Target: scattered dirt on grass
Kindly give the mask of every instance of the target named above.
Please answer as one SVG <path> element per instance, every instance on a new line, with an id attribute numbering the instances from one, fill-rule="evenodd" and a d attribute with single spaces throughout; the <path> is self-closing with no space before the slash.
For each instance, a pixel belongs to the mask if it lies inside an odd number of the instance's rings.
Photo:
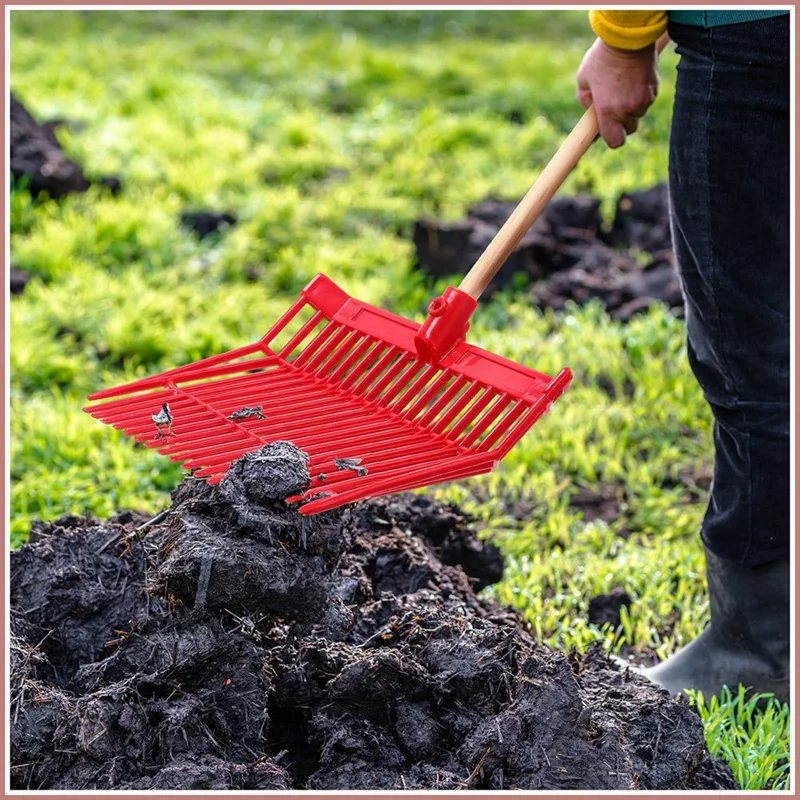
<path id="1" fill-rule="evenodd" d="M 238 219 L 235 214 L 228 212 L 194 211 L 185 211 L 180 214 L 181 224 L 191 230 L 201 239 L 205 238 L 233 226 L 237 223 Z"/>
<path id="2" fill-rule="evenodd" d="M 621 393 L 612 380 L 606 376 L 602 375 L 596 378 L 597 385 L 613 400 L 625 398 L 629 400 L 635 396 L 636 386 L 630 378 L 626 376 L 621 387 Z"/>
<path id="3" fill-rule="evenodd" d="M 570 506 L 580 511 L 584 521 L 588 522 L 599 519 L 607 523 L 617 522 L 621 515 L 621 505 L 624 500 L 624 487 L 620 484 L 601 484 L 593 487 L 581 487 L 570 496 L 569 502 Z"/>
<path id="4" fill-rule="evenodd" d="M 565 655 L 536 643 L 519 615 L 477 596 L 459 558 L 482 584 L 499 575 L 496 553 L 478 541 L 458 510 L 405 494 L 304 519 L 279 497 L 308 483 L 304 453 L 273 443 L 252 459 L 242 459 L 218 487 L 188 477 L 174 492 L 172 506 L 147 527 L 133 514 L 104 522 L 74 517 L 38 527 L 35 541 L 11 555 L 12 685 L 12 784 L 17 789 L 537 789 L 645 789 L 736 788 L 728 769 L 708 755 L 699 718 L 686 702 L 676 702 L 640 677 L 619 669 L 598 649 Z"/>
<path id="5" fill-rule="evenodd" d="M 10 97 L 10 154 L 11 172 L 18 182 L 25 180 L 33 197 L 44 191 L 52 198 L 59 198 L 70 193 L 85 192 L 93 182 L 107 186 L 113 192 L 118 192 L 122 185 L 117 177 L 110 176 L 92 182 L 86 177 L 81 166 L 66 156 L 57 138 L 57 130 L 66 123 L 61 119 L 40 125 L 27 110 L 19 99 L 12 93 Z"/>
<path id="6" fill-rule="evenodd" d="M 713 467 L 710 465 L 704 465 L 694 468 L 688 467 L 680 472 L 679 479 L 680 483 L 687 489 L 692 502 L 698 502 L 705 501 L 710 490 L 713 477 Z"/>
<path id="7" fill-rule="evenodd" d="M 622 607 L 629 609 L 632 604 L 632 599 L 629 594 L 617 586 L 609 594 L 600 594 L 590 599 L 588 611 L 588 621 L 599 626 L 609 623 L 614 628 L 621 624 L 620 611 Z"/>
<path id="8" fill-rule="evenodd" d="M 656 302 L 666 303 L 677 315 L 682 313 L 682 294 L 671 247 L 667 188 L 662 183 L 649 190 L 623 195 L 619 198 L 613 224 L 608 231 L 603 231 L 599 199 L 584 195 L 555 198 L 525 235 L 484 294 L 485 299 L 520 277 L 533 283 L 532 298 L 540 307 L 561 310 L 569 299 L 581 304 L 595 298 L 603 302 L 613 317 L 626 322 Z M 436 277 L 467 273 L 515 207 L 514 202 L 490 198 L 468 210 L 466 219 L 451 222 L 423 219 L 416 223 L 413 235 L 418 268 Z"/>
<path id="9" fill-rule="evenodd" d="M 16 268 L 11 268 L 9 271 L 10 293 L 13 294 L 21 294 L 25 289 L 32 277 L 30 273 L 24 270 Z"/>

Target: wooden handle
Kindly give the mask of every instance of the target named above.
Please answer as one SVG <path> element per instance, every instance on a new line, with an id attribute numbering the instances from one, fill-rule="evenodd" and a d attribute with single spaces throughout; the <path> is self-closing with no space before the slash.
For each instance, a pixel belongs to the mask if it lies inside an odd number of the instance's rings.
<path id="1" fill-rule="evenodd" d="M 595 112 L 592 105 L 585 113 L 508 219 L 464 278 L 458 288 L 477 301 L 495 275 L 513 251 L 526 232 L 535 221 L 598 134 L 598 126 Z M 660 54 L 670 39 L 665 33 L 657 42 L 656 52 Z"/>
<path id="2" fill-rule="evenodd" d="M 571 132 L 530 189 L 462 281 L 458 288 L 476 300 L 478 299 L 527 231 L 547 205 L 578 161 L 598 134 L 598 127 L 594 108 L 590 107 Z"/>

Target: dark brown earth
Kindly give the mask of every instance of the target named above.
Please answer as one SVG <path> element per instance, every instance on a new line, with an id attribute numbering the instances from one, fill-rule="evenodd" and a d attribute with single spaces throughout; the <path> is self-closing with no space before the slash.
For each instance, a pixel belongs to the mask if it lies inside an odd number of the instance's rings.
<path id="1" fill-rule="evenodd" d="M 12 660 L 11 665 L 12 787 L 18 789 L 183 789 L 661 789 L 736 788 L 728 768 L 708 755 L 699 718 L 690 706 L 612 663 L 599 649 L 565 655 L 536 643 L 518 615 L 476 595 L 469 575 L 481 586 L 498 579 L 503 565 L 496 550 L 478 541 L 461 512 L 417 496 L 400 495 L 304 519 L 279 498 L 309 480 L 302 453 L 286 446 L 268 445 L 258 457 L 238 462 L 218 487 L 188 477 L 174 492 L 172 506 L 147 528 L 131 513 L 106 521 L 72 517 L 36 526 L 34 541 L 11 555 Z"/>
<path id="2" fill-rule="evenodd" d="M 599 626 L 606 624 L 616 627 L 620 625 L 620 612 L 622 608 L 630 609 L 632 602 L 630 595 L 621 588 L 617 587 L 607 594 L 600 594 L 590 599 L 588 610 L 588 621 Z"/>
<path id="3" fill-rule="evenodd" d="M 20 294 L 24 291 L 32 276 L 27 271 L 15 268 L 11 268 L 9 272 L 10 294 Z"/>
<path id="4" fill-rule="evenodd" d="M 614 318 L 625 321 L 656 302 L 666 303 L 677 315 L 682 313 L 682 296 L 671 246 L 667 187 L 661 184 L 648 190 L 622 195 L 618 200 L 614 220 L 609 230 L 604 230 L 599 199 L 584 195 L 555 198 L 525 235 L 483 295 L 484 300 L 513 281 L 532 284 L 532 297 L 539 307 L 562 310 L 568 300 L 583 304 L 594 298 L 601 301 Z M 465 219 L 453 223 L 424 218 L 416 223 L 413 235 L 418 269 L 437 277 L 466 274 L 516 206 L 515 202 L 490 198 L 469 209 Z"/>
<path id="5" fill-rule="evenodd" d="M 119 192 L 121 185 L 119 179 L 111 176 L 94 181 L 87 178 L 81 166 L 66 156 L 57 137 L 57 130 L 64 125 L 64 121 L 58 120 L 42 124 L 38 123 L 15 95 L 11 92 L 10 101 L 10 159 L 11 171 L 16 181 L 21 183 L 25 182 L 34 198 L 44 191 L 52 198 L 59 198 L 70 193 L 85 192 L 93 182 L 104 185 L 114 192 Z"/>
<path id="6" fill-rule="evenodd" d="M 185 211 L 181 213 L 180 219 L 183 226 L 191 230 L 201 239 L 206 238 L 236 224 L 238 219 L 235 214 L 228 212 L 196 211 Z"/>

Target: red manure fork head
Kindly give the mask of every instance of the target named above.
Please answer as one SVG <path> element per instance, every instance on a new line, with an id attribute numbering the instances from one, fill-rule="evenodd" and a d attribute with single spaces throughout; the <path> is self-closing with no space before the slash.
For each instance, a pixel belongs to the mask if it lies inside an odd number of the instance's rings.
<path id="1" fill-rule="evenodd" d="M 101 401 L 84 409 L 91 415 L 157 450 L 213 484 L 221 480 L 234 460 L 275 440 L 288 440 L 309 454 L 312 483 L 303 496 L 294 497 L 302 514 L 313 514 L 362 499 L 489 472 L 567 387 L 571 374 L 565 369 L 554 379 L 462 342 L 454 346 L 438 363 L 421 359 L 416 341 L 421 325 L 352 298 L 326 277 L 318 274 L 301 293 L 301 297 L 258 342 L 125 385 L 91 394 L 89 401 Z"/>

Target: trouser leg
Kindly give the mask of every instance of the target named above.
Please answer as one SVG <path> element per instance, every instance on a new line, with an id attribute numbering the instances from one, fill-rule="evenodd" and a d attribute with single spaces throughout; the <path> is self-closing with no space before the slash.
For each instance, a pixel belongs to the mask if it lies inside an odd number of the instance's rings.
<path id="1" fill-rule="evenodd" d="M 713 554 L 751 568 L 789 555 L 789 358 L 790 352 L 789 213 L 789 16 L 752 23 L 705 29 L 673 24 L 669 30 L 680 55 L 670 150 L 670 188 L 673 238 L 686 301 L 687 348 L 691 366 L 711 407 L 714 419 L 715 467 L 709 503 L 702 527 L 703 543 Z"/>

